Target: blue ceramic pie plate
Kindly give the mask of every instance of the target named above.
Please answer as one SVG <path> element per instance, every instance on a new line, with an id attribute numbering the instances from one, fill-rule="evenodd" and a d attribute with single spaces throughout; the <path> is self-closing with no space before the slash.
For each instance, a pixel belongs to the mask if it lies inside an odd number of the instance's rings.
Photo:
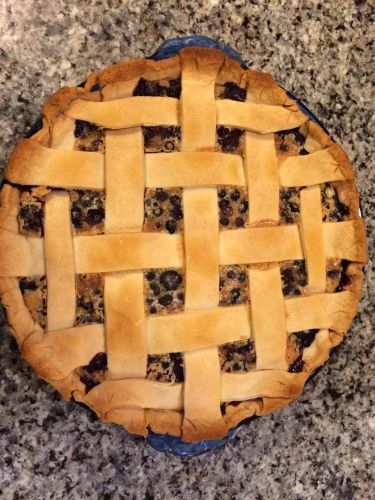
<path id="1" fill-rule="evenodd" d="M 239 427 L 248 423 L 258 417 L 254 416 L 247 419 L 242 422 L 236 427 L 230 430 L 225 438 L 214 440 L 208 440 L 195 443 L 188 443 L 184 442 L 179 438 L 166 434 L 157 434 L 150 431 L 146 439 L 149 444 L 156 450 L 166 453 L 171 453 L 183 457 L 187 457 L 196 456 L 211 450 L 221 447 L 230 441 L 234 436 Z M 159 60 L 169 58 L 175 56 L 183 47 L 200 46 L 219 49 L 223 51 L 226 55 L 239 62 L 245 70 L 247 65 L 236 51 L 229 46 L 205 36 L 190 36 L 186 37 L 172 39 L 163 43 L 149 59 Z M 324 126 L 307 107 L 292 94 L 287 91 L 288 96 L 296 101 L 301 111 L 307 115 L 309 119 L 317 123 L 328 133 Z M 26 137 L 30 137 L 43 127 L 41 117 L 27 133 Z M 309 379 L 316 375 L 320 368 L 317 368 L 312 374 Z M 85 82 L 79 85 L 84 85 Z"/>

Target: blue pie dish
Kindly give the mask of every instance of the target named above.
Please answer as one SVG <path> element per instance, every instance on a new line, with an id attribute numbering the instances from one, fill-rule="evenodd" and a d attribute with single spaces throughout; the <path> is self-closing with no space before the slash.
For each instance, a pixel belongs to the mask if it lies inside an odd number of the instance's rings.
<path id="1" fill-rule="evenodd" d="M 237 426 L 229 431 L 226 437 L 216 440 L 207 440 L 194 443 L 189 443 L 183 442 L 180 438 L 172 436 L 168 434 L 158 434 L 150 431 L 146 439 L 151 446 L 158 451 L 172 454 L 183 457 L 189 457 L 196 456 L 223 446 L 233 438 L 240 427 L 249 423 L 259 417 L 253 416 L 243 421 Z M 148 59 L 159 60 L 170 58 L 176 55 L 183 47 L 199 46 L 218 49 L 223 51 L 226 55 L 240 63 L 245 70 L 248 67 L 239 54 L 234 49 L 229 46 L 205 36 L 189 36 L 187 37 L 170 39 L 162 44 Z M 296 101 L 302 112 L 311 120 L 317 123 L 328 135 L 329 133 L 320 120 L 299 100 L 290 92 L 286 91 L 288 96 L 292 99 Z M 42 128 L 42 120 L 40 117 L 24 137 L 30 137 Z M 310 376 L 308 380 L 310 380 L 320 371 L 321 367 L 318 367 Z M 84 82 L 78 86 L 84 86 Z M 80 405 L 88 408 L 84 405 Z"/>

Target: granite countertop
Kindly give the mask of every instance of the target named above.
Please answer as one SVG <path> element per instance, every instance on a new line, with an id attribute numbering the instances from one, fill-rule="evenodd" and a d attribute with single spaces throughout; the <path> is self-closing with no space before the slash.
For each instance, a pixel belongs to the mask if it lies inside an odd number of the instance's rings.
<path id="1" fill-rule="evenodd" d="M 51 387 L 36 378 L 30 368 L 19 356 L 15 343 L 5 327 L 1 328 L 0 389 L 0 499 L 114 498 L 303 499 L 360 499 L 373 497 L 375 413 L 372 407 L 375 386 L 373 325 L 374 307 L 370 291 L 374 284 L 373 264 L 370 260 L 360 309 L 345 343 L 307 388 L 303 396 L 290 406 L 241 428 L 233 441 L 224 448 L 192 459 L 183 459 L 154 451 L 140 438 L 131 436 L 117 426 L 101 424 L 79 405 L 63 401 Z M 374 98 L 371 83 L 373 76 L 374 2 L 361 0 L 341 2 L 334 1 L 234 0 L 180 1 L 178 9 L 172 0 L 141 0 L 129 2 L 87 0 L 83 2 L 28 0 L 21 2 L 6 0 L 1 5 L 0 28 L 0 77 L 1 169 L 5 165 L 12 148 L 38 116 L 45 98 L 62 85 L 73 85 L 84 80 L 87 73 L 123 59 L 148 56 L 167 38 L 195 34 L 207 35 L 233 46 L 253 68 L 271 72 L 279 83 L 299 97 L 321 118 L 336 140 L 344 145 L 355 166 L 369 236 L 374 224 L 375 197 L 374 172 Z M 370 259 L 374 256 L 373 240 L 369 239 Z"/>

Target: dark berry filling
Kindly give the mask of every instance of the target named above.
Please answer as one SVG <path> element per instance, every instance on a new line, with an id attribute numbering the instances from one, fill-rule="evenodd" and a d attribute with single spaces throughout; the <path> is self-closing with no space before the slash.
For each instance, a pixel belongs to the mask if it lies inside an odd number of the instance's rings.
<path id="1" fill-rule="evenodd" d="M 308 154 L 308 151 L 304 147 L 305 141 L 305 137 L 301 133 L 300 129 L 296 128 L 297 129 L 293 129 L 285 131 L 280 131 L 275 133 L 275 143 L 276 151 L 279 156 L 283 156 L 303 154 Z"/>
<path id="2" fill-rule="evenodd" d="M 95 355 L 91 360 L 88 365 L 81 367 L 77 369 L 77 373 L 79 377 L 81 382 L 85 385 L 87 393 L 96 386 L 100 384 L 105 378 L 107 370 L 107 356 L 105 352 L 100 352 Z"/>
<path id="3" fill-rule="evenodd" d="M 182 382 L 184 378 L 183 357 L 181 353 L 169 353 L 171 354 L 151 355 L 148 356 L 147 367 L 147 373 L 146 378 L 151 380 L 169 383 L 175 383 Z"/>
<path id="4" fill-rule="evenodd" d="M 248 280 L 246 266 L 242 265 L 231 265 L 229 266 L 220 266 L 219 273 L 219 306 L 225 306 L 236 305 L 249 303 L 249 295 Z"/>
<path id="5" fill-rule="evenodd" d="M 19 285 L 25 304 L 29 310 L 32 317 L 43 329 L 46 325 L 47 303 L 47 284 L 45 276 L 36 276 L 34 277 L 23 277 L 19 278 Z"/>
<path id="6" fill-rule="evenodd" d="M 81 151 L 100 152 L 104 152 L 104 131 L 100 129 L 94 124 L 86 121 L 80 120 L 76 120 L 75 125 L 74 135 L 76 139 L 74 148 Z"/>
<path id="7" fill-rule="evenodd" d="M 295 360 L 295 361 L 289 365 L 288 370 L 289 372 L 293 373 L 297 373 L 302 371 L 303 370 L 304 362 L 302 359 L 302 355 Z"/>
<path id="8" fill-rule="evenodd" d="M 181 269 L 154 269 L 145 271 L 144 275 L 145 305 L 145 309 L 150 315 L 163 314 L 182 312 L 184 308 L 184 275 Z"/>
<path id="9" fill-rule="evenodd" d="M 297 296 L 302 294 L 302 290 L 307 284 L 307 277 L 305 265 L 305 260 L 297 260 L 295 261 L 285 261 L 280 264 L 281 276 L 282 284 L 283 288 L 282 291 L 284 296 Z"/>
<path id="10" fill-rule="evenodd" d="M 93 190 L 75 190 L 70 192 L 71 204 L 71 215 L 74 232 L 77 234 L 89 234 L 91 235 L 104 233 L 104 229 L 105 207 L 104 209 L 105 197 L 104 192 Z"/>
<path id="11" fill-rule="evenodd" d="M 246 99 L 246 89 L 243 89 L 233 82 L 226 82 L 223 87 L 224 87 L 220 97 L 223 99 L 230 99 L 235 101 L 244 102 Z"/>
<path id="12" fill-rule="evenodd" d="M 181 135 L 181 128 L 177 126 L 151 126 L 149 127 L 143 127 L 144 144 L 145 152 L 149 153 L 164 152 L 171 152 L 180 150 Z"/>
<path id="13" fill-rule="evenodd" d="M 104 323 L 104 277 L 100 274 L 78 274 L 76 277 L 76 312 L 75 325 L 98 323 Z"/>
<path id="14" fill-rule="evenodd" d="M 243 153 L 243 140 L 244 130 L 239 129 L 235 128 L 230 128 L 221 125 L 217 127 L 217 141 L 220 147 L 222 152 L 227 152 L 241 154 Z"/>
<path id="15" fill-rule="evenodd" d="M 219 346 L 219 358 L 222 372 L 230 372 L 234 373 L 243 372 L 247 372 L 255 369 L 256 356 L 255 349 L 255 345 L 253 341 L 249 339 L 249 340 L 230 343 Z"/>
<path id="16" fill-rule="evenodd" d="M 133 92 L 133 96 L 156 96 L 167 97 L 180 98 L 181 92 L 181 79 L 172 79 L 162 83 L 164 81 L 153 81 L 140 78 L 138 83 Z"/>
<path id="17" fill-rule="evenodd" d="M 170 235 L 182 231 L 183 218 L 182 197 L 182 188 L 175 188 L 167 189 L 158 188 L 154 189 L 145 189 L 145 209 L 144 230 L 154 232 L 168 232 Z"/>
<path id="18" fill-rule="evenodd" d="M 247 193 L 246 188 L 240 187 L 225 186 L 218 188 L 218 199 L 219 219 L 220 227 L 223 229 L 232 229 L 245 227 L 247 219 L 248 206 Z"/>

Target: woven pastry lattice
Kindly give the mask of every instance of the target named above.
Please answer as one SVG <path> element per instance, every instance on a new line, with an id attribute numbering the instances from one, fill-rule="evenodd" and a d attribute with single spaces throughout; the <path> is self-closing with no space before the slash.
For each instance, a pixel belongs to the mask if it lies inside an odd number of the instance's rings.
<path id="1" fill-rule="evenodd" d="M 356 311 L 362 274 L 357 263 L 365 261 L 363 220 L 358 217 L 358 202 L 353 171 L 344 151 L 304 115 L 268 75 L 244 69 L 215 49 L 187 48 L 176 57 L 163 61 L 129 61 L 90 76 L 85 89 L 63 89 L 50 99 L 45 108 L 43 129 L 30 139 L 22 140 L 11 157 L 1 195 L 1 234 L 0 292 L 22 352 L 39 374 L 67 396 L 86 403 L 106 421 L 117 422 L 132 432 L 145 435 L 148 429 L 182 436 L 185 441 L 219 438 L 240 421 L 253 414 L 262 415 L 284 405 L 300 394 L 310 372 L 328 358 L 330 348 L 341 341 Z M 184 268 L 185 278 L 184 311 L 171 314 L 150 316 L 144 310 L 144 273 L 145 269 Z M 174 234 L 143 231 L 145 188 L 175 188 L 182 188 L 183 232 Z M 104 234 L 76 235 L 72 234 L 70 189 L 105 190 Z M 104 273 L 105 323 L 74 326 L 76 302 L 76 274 Z M 48 186 L 44 211 L 44 236 L 33 239 L 18 232 L 19 185 Z M 245 227 L 220 231 L 217 188 L 226 185 L 245 188 L 250 203 Z M 219 267 L 234 264 L 247 265 L 250 304 L 219 306 Z M 47 322 L 45 331 L 33 320 L 23 300 L 16 277 L 47 275 Z M 222 373 L 219 365 L 218 345 L 249 339 L 255 342 L 256 362 L 254 369 L 245 373 Z M 146 379 L 147 355 L 183 352 L 184 382 L 170 384 Z M 142 126 L 181 126 L 181 151 L 166 153 L 145 153 Z M 336 182 L 351 211 L 348 221 L 323 222 L 320 183 Z M 305 259 L 308 281 L 302 296 L 283 298 L 280 270 L 281 261 Z M 92 123 L 105 130 L 105 153 L 73 151 L 73 132 L 76 119 Z M 304 369 L 299 373 L 289 373 L 286 356 L 288 334 L 318 328 L 314 342 L 303 353 Z M 274 132 L 305 126 L 307 154 L 278 158 L 275 148 Z M 157 81 L 181 78 L 181 98 L 158 96 L 132 96 L 140 77 Z M 74 370 L 89 363 L 98 352 L 107 352 L 108 370 L 104 381 L 87 392 Z M 300 187 L 300 223 L 281 225 L 279 213 L 279 190 L 284 187 Z M 348 288 L 335 294 L 326 292 L 326 263 L 328 258 L 350 260 Z M 219 124 L 244 130 L 244 156 L 217 151 L 216 129 Z M 229 81 L 246 90 L 246 102 L 215 98 L 215 85 Z M 93 85 L 100 89 L 89 93 Z"/>

